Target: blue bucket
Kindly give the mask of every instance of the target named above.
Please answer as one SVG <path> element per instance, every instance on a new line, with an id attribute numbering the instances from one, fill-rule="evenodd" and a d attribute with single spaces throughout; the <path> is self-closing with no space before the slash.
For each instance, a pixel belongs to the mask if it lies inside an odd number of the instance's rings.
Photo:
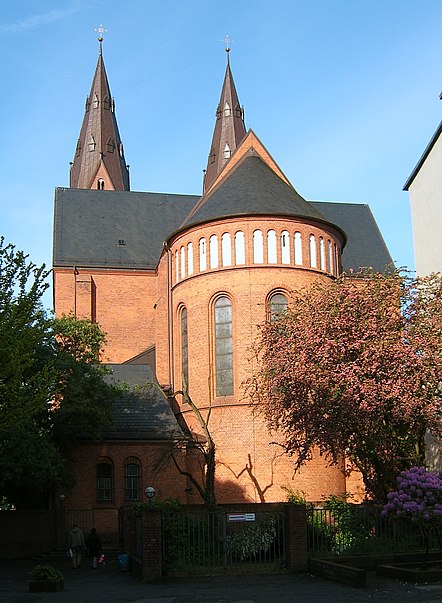
<path id="1" fill-rule="evenodd" d="M 129 571 L 130 567 L 130 556 L 127 554 L 119 554 L 118 557 L 118 566 L 120 571 Z"/>

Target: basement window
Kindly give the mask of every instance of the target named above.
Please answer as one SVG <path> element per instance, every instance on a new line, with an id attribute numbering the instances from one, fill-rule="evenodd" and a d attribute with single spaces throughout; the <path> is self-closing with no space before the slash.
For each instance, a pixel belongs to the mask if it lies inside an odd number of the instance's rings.
<path id="1" fill-rule="evenodd" d="M 122 239 L 118 241 L 118 246 L 126 246 L 126 240 Z"/>

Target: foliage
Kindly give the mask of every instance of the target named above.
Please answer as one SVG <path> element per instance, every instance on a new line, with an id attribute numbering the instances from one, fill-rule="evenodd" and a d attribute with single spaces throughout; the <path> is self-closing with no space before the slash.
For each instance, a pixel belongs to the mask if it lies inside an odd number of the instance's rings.
<path id="1" fill-rule="evenodd" d="M 30 579 L 34 581 L 43 581 L 58 582 L 63 580 L 64 576 L 62 572 L 56 568 L 50 565 L 37 565 L 32 568 L 30 575 Z"/>
<path id="2" fill-rule="evenodd" d="M 307 506 L 306 494 L 303 490 L 293 489 L 287 486 L 281 486 L 280 488 L 286 492 L 287 500 L 290 504 Z"/>
<path id="3" fill-rule="evenodd" d="M 424 459 L 424 436 L 428 429 L 436 434 L 440 434 L 442 365 L 442 280 L 439 274 L 422 279 L 412 279 L 397 273 L 386 275 L 368 273 L 341 277 L 333 281 L 317 281 L 309 289 L 295 293 L 289 309 L 276 320 L 264 323 L 256 351 L 260 361 L 260 368 L 248 388 L 252 399 L 262 411 L 270 428 L 281 434 L 284 448 L 294 456 L 294 469 L 299 469 L 317 450 L 332 463 L 341 463 L 344 455 L 351 466 L 360 469 L 368 495 L 384 503 L 387 494 L 394 486 L 397 474 Z"/>
<path id="4" fill-rule="evenodd" d="M 58 484 L 69 485 L 70 472 L 68 459 L 72 448 L 81 437 L 99 437 L 101 428 L 110 421 L 110 403 L 115 389 L 102 381 L 107 370 L 98 363 L 99 351 L 105 337 L 97 325 L 71 316 L 55 319 L 47 314 L 42 305 L 41 298 L 47 287 L 48 272 L 44 266 L 38 267 L 23 253 L 0 238 L 0 345 L 3 360 L 0 364 L 0 494 L 19 507 L 27 505 L 37 506 L 47 504 L 47 493 Z"/>
<path id="5" fill-rule="evenodd" d="M 242 525 L 240 529 L 234 532 L 230 537 L 228 544 L 228 552 L 236 559 L 245 560 L 267 553 L 277 538 L 277 523 L 274 517 L 268 516 L 264 521 L 247 523 L 246 525 Z"/>
<path id="6" fill-rule="evenodd" d="M 397 520 L 408 520 L 418 525 L 424 537 L 427 553 L 429 549 L 429 538 L 431 530 L 435 531 L 439 537 L 439 531 L 442 526 L 442 471 L 436 472 L 429 471 L 424 467 L 413 467 L 410 469 L 402 472 L 397 479 L 398 490 L 388 493 L 388 500 L 382 512 L 384 516 L 390 516 Z"/>

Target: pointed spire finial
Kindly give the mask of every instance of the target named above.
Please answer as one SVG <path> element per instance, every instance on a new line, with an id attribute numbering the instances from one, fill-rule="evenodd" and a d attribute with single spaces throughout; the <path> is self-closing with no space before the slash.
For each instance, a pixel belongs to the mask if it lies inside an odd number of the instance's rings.
<path id="1" fill-rule="evenodd" d="M 103 38 L 103 34 L 107 32 L 107 30 L 101 23 L 94 31 L 98 33 L 98 40 L 100 44 L 100 52 L 101 54 Z"/>
<path id="2" fill-rule="evenodd" d="M 225 50 L 227 54 L 227 61 L 229 64 L 229 54 L 231 49 L 230 46 L 232 41 L 228 33 L 222 41 L 225 43 L 226 47 Z"/>

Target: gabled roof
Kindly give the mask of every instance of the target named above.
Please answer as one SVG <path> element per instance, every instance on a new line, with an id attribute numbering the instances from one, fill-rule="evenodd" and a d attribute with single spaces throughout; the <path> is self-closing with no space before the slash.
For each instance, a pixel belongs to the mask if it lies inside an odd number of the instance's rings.
<path id="1" fill-rule="evenodd" d="M 176 230 L 199 198 L 198 196 L 120 191 L 105 191 L 61 188 L 57 188 L 55 195 L 54 236 L 53 261 L 54 267 L 73 266 L 155 269 L 157 265 L 163 246 L 171 231 Z"/>
<path id="2" fill-rule="evenodd" d="M 102 55 L 100 42 L 100 50 L 97 64 L 89 96 L 86 101 L 85 113 L 70 174 L 70 187 L 75 188 L 97 188 L 95 181 L 98 173 L 105 175 L 108 181 L 106 188 L 117 190 L 129 190 L 129 174 L 115 115 L 115 105 L 110 90 Z"/>
<path id="3" fill-rule="evenodd" d="M 114 439 L 123 440 L 130 439 L 154 441 L 177 438 L 184 439 L 183 433 L 178 424 L 174 414 L 167 399 L 161 390 L 154 385 L 145 385 L 155 383 L 155 377 L 150 366 L 123 364 L 110 364 L 112 375 L 107 376 L 106 380 L 111 383 L 126 383 L 129 387 L 127 392 L 121 394 L 113 404 L 113 424 L 105 429 L 102 434 L 105 439 Z"/>
<path id="4" fill-rule="evenodd" d="M 442 120 L 437 129 L 418 162 L 408 179 L 404 185 L 403 190 L 408 191 L 415 178 L 419 172 L 437 141 L 442 133 Z"/>
<path id="5" fill-rule="evenodd" d="M 368 204 L 321 202 L 310 201 L 310 205 L 320 212 L 327 220 L 341 228 L 347 235 L 347 243 L 344 247 L 341 260 L 343 271 L 348 272 L 352 271 L 357 272 L 361 268 L 371 268 L 376 271 L 381 272 L 390 269 L 394 266 L 393 261 Z"/>
<path id="6" fill-rule="evenodd" d="M 205 174 L 203 188 L 207 192 L 246 134 L 243 109 L 240 105 L 233 78 L 230 67 L 229 56 L 229 49 L 227 49 L 227 65 L 219 103 L 216 112 L 216 121 Z"/>

